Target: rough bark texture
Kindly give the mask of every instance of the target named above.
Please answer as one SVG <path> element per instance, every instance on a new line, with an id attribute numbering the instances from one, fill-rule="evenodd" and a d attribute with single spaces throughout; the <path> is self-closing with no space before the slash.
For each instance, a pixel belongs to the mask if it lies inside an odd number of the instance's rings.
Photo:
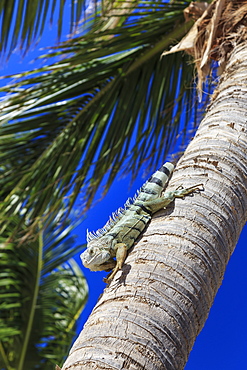
<path id="1" fill-rule="evenodd" d="M 205 190 L 184 199 L 177 199 L 166 211 L 157 213 L 139 242 L 131 251 L 127 259 L 126 264 L 103 294 L 80 335 L 75 343 L 62 370 L 74 369 L 121 369 L 176 370 L 183 369 L 194 342 L 205 322 L 217 291 L 221 283 L 227 263 L 233 251 L 246 220 L 247 209 L 247 45 L 243 44 L 234 50 L 217 91 L 214 95 L 206 117 L 202 122 L 196 136 L 189 146 L 185 154 L 178 164 L 170 185 L 176 187 L 181 184 L 185 187 L 203 183 Z"/>

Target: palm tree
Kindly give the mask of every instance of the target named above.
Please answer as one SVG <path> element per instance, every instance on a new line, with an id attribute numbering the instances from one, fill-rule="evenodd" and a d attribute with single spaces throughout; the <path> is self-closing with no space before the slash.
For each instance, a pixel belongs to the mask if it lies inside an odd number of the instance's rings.
<path id="1" fill-rule="evenodd" d="M 5 198 L 1 210 L 2 232 L 9 228 L 14 212 L 21 211 L 22 218 L 17 227 L 29 220 L 27 231 L 23 237 L 28 238 L 39 223 L 39 218 L 48 219 L 49 213 L 58 211 L 64 196 L 68 196 L 68 206 L 70 210 L 81 191 L 85 196 L 85 207 L 89 207 L 99 186 L 103 181 L 106 191 L 120 170 L 131 168 L 134 177 L 144 160 L 150 167 L 166 155 L 183 122 L 188 127 L 190 107 L 195 115 L 198 111 L 196 90 L 189 87 L 193 77 L 193 69 L 188 57 L 178 54 L 159 56 L 176 40 L 180 40 L 192 26 L 193 20 L 184 23 L 183 11 L 189 2 L 124 2 L 124 9 L 117 0 L 109 11 L 108 7 L 88 25 L 87 33 L 57 46 L 48 56 L 64 57 L 52 65 L 26 74 L 25 78 L 2 89 L 11 93 L 4 103 L 2 118 L 1 145 L 6 167 L 16 164 L 15 176 L 10 170 L 1 181 L 1 191 Z M 179 162 L 171 184 L 187 186 L 203 182 L 205 191 L 180 201 L 155 217 L 143 238 L 130 253 L 122 273 L 118 273 L 115 279 L 102 296 L 88 322 L 75 344 L 63 368 L 94 368 L 96 364 L 113 368 L 182 369 L 194 342 L 205 321 L 224 273 L 226 265 L 245 221 L 246 207 L 245 187 L 246 143 L 243 113 L 245 108 L 244 99 L 245 22 L 246 2 L 213 1 L 197 24 L 198 28 L 192 35 L 192 53 L 196 58 L 200 82 L 209 71 L 209 58 L 220 60 L 225 72 L 206 116 L 199 128 L 196 136 Z M 182 113 L 185 106 L 187 113 L 185 117 Z M 197 12 L 189 10 L 195 18 Z"/>
<path id="2" fill-rule="evenodd" d="M 8 370 L 41 369 L 54 369 L 56 363 L 61 363 L 69 349 L 75 333 L 75 324 L 87 300 L 87 283 L 77 263 L 71 258 L 75 253 L 76 248 L 74 239 L 70 234 L 73 227 L 69 224 L 61 228 L 59 216 L 54 219 L 50 218 L 49 224 L 42 226 L 42 231 L 36 230 L 40 237 L 32 241 L 24 242 L 19 248 L 13 239 L 13 230 L 16 226 L 10 223 L 1 236 L 0 243 L 0 296 L 1 300 L 0 323 L 0 368 Z M 12 222 L 18 225 L 19 219 L 16 215 Z"/>

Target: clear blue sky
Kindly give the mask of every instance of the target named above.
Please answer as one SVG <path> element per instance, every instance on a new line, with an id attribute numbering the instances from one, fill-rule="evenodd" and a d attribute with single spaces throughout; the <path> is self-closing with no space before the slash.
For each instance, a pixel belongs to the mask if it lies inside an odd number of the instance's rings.
<path id="1" fill-rule="evenodd" d="M 222 286 L 219 290 L 207 321 L 195 344 L 185 369 L 190 370 L 241 370 L 246 368 L 246 360 L 247 342 L 246 338 L 247 326 L 246 314 L 247 312 L 247 250 L 246 246 L 247 234 L 247 227 L 245 227 L 236 249 L 228 265 Z M 131 188 L 129 188 L 129 178 L 116 180 L 107 196 L 92 209 L 88 213 L 87 218 L 77 230 L 78 237 L 77 244 L 85 243 L 86 229 L 93 230 L 103 226 L 111 213 L 124 204 L 127 198 L 134 195 L 135 191 L 141 186 L 144 180 L 141 172 L 139 177 L 135 182 Z M 12 74 L 33 68 L 40 62 L 29 63 L 35 58 L 42 53 L 39 49 L 45 46 L 49 46 L 55 43 L 56 39 L 56 27 L 51 28 L 47 25 L 45 32 L 38 45 L 34 46 L 25 58 L 21 58 L 17 51 L 12 54 L 8 63 L 1 66 L 0 73 L 2 75 Z M 82 268 L 88 281 L 90 290 L 89 295 L 89 300 L 80 320 L 78 330 L 79 332 L 96 302 L 99 295 L 105 286 L 101 278 L 107 273 L 94 273 Z M 0 79 L 0 85 L 3 85 L 4 81 Z"/>

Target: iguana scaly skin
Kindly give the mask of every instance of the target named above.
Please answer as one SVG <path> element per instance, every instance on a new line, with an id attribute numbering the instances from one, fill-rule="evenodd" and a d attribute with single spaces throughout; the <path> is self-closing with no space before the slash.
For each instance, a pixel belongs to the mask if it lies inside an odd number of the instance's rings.
<path id="1" fill-rule="evenodd" d="M 92 271 L 108 271 L 113 270 L 109 277 L 103 280 L 108 283 L 111 281 L 119 269 L 121 269 L 126 258 L 128 249 L 131 247 L 150 221 L 153 214 L 163 208 L 165 208 L 176 198 L 181 198 L 199 189 L 200 184 L 186 189 L 180 187 L 175 190 L 166 192 L 161 194 L 172 173 L 174 167 L 172 163 L 167 162 L 145 183 L 133 199 L 127 201 L 124 207 L 115 212 L 103 228 L 93 233 L 87 233 L 87 249 L 80 255 L 84 266 L 88 268 Z"/>

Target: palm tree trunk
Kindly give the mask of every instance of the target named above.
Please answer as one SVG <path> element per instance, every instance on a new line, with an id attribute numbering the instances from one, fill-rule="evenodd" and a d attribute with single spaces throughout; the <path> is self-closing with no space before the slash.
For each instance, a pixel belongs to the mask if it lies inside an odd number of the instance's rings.
<path id="1" fill-rule="evenodd" d="M 247 43 L 238 46 L 232 53 L 218 88 L 212 97 L 212 101 L 205 118 L 202 122 L 195 137 L 179 162 L 170 185 L 176 187 L 181 184 L 185 187 L 203 183 L 204 190 L 184 199 L 178 199 L 165 211 L 157 213 L 141 239 L 130 252 L 123 270 L 119 272 L 101 297 L 74 345 L 62 369 L 88 369 L 146 369 L 150 370 L 167 369 L 176 370 L 183 369 L 196 338 L 204 325 L 218 289 L 221 284 L 227 263 L 233 251 L 246 220 L 247 206 L 247 131 L 246 127 L 247 105 Z"/>

